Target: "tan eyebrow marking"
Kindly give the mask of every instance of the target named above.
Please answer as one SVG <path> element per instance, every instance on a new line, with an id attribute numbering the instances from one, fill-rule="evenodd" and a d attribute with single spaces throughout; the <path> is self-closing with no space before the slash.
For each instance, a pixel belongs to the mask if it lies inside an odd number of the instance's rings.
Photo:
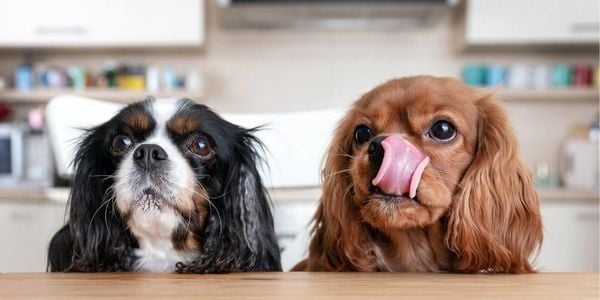
<path id="1" fill-rule="evenodd" d="M 150 116 L 145 113 L 140 111 L 141 112 L 132 112 L 124 116 L 124 122 L 135 130 L 141 132 L 149 130 L 152 124 L 152 120 Z"/>
<path id="2" fill-rule="evenodd" d="M 168 122 L 167 126 L 174 134 L 179 135 L 185 135 L 195 131 L 199 128 L 200 124 L 199 120 L 193 116 L 176 116 Z"/>

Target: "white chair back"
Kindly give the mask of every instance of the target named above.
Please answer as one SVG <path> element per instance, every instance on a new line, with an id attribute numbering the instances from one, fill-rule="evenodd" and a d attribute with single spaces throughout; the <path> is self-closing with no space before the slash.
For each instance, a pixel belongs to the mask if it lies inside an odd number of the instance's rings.
<path id="1" fill-rule="evenodd" d="M 262 177 L 266 186 L 272 188 L 283 188 L 314 187 L 319 185 L 321 160 L 331 140 L 332 132 L 343 112 L 339 110 L 325 110 L 319 111 L 246 114 L 220 114 L 224 119 L 244 127 L 263 126 L 256 134 L 265 145 L 265 164 L 261 168 Z M 65 95 L 53 98 L 47 106 L 46 111 L 47 126 L 58 174 L 64 177 L 70 177 L 73 173 L 72 162 L 76 149 L 77 143 L 84 130 L 105 122 L 115 115 L 125 105 L 76 96 Z"/>

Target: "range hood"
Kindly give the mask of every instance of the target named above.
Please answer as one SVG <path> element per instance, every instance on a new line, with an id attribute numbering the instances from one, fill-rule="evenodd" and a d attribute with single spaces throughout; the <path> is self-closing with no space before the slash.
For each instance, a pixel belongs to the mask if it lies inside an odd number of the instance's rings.
<path id="1" fill-rule="evenodd" d="M 459 0 L 353 0 L 218 0 L 222 24 L 227 27 L 238 28 L 306 28 L 329 29 L 396 29 L 422 27 L 430 26 L 451 8 L 456 5 Z"/>

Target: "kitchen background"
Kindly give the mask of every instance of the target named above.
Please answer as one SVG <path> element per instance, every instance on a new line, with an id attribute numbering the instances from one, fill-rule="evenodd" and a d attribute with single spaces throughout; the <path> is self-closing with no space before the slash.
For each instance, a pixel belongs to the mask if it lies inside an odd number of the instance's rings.
<path id="1" fill-rule="evenodd" d="M 45 104 L 53 97 L 70 94 L 120 103 L 142 100 L 148 95 L 186 97 L 208 105 L 223 113 L 266 113 L 297 116 L 296 121 L 313 120 L 310 111 L 340 111 L 377 84 L 395 77 L 422 74 L 458 77 L 472 85 L 493 88 L 506 109 L 518 136 L 522 154 L 535 177 L 541 199 L 546 236 L 537 264 L 542 271 L 599 271 L 598 115 L 599 111 L 599 5 L 597 0 L 577 0 L 349 1 L 155 0 L 51 0 L 0 1 L 0 223 L 0 272 L 37 271 L 45 270 L 45 250 L 52 233 L 64 222 L 64 209 L 68 193 L 68 171 L 55 163 L 62 146 L 50 143 L 44 119 Z M 299 251 L 288 246 L 297 234 L 305 230 L 318 198 L 318 169 L 322 152 L 320 145 L 310 145 L 298 140 L 296 149 L 319 150 L 318 158 L 303 162 L 304 169 L 296 170 L 312 179 L 272 186 L 276 223 L 283 251 Z M 278 161 L 283 170 L 289 161 Z"/>

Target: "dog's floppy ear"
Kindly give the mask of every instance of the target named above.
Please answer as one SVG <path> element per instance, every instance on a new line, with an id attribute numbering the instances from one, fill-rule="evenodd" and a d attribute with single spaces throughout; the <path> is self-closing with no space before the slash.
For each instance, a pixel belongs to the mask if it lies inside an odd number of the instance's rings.
<path id="1" fill-rule="evenodd" d="M 522 273 L 534 272 L 529 260 L 542 241 L 542 229 L 538 198 L 529 173 L 519 156 L 517 143 L 504 111 L 491 97 L 487 96 L 477 101 L 480 115 L 476 156 L 462 178 L 457 192 L 454 197 L 448 221 L 448 228 L 446 242 L 448 246 L 456 255 L 455 270 L 463 272 L 499 272 Z"/>
<path id="2" fill-rule="evenodd" d="M 114 165 L 107 153 L 103 153 L 98 149 L 105 149 L 101 144 L 104 136 L 104 128 L 100 126 L 86 132 L 81 141 L 74 161 L 75 173 L 68 205 L 68 218 L 67 223 L 53 238 L 49 246 L 48 265 L 49 271 L 67 271 L 88 272 L 111 271 L 126 271 L 130 269 L 129 250 L 134 242 L 125 229 L 123 221 L 115 207 L 114 200 L 109 190 L 113 182 Z"/>
<path id="3" fill-rule="evenodd" d="M 257 147 L 262 147 L 260 141 L 252 134 L 254 130 L 247 130 L 224 121 L 224 126 L 230 127 L 234 131 L 236 140 L 224 181 L 221 194 L 216 197 L 211 197 L 210 216 L 202 237 L 202 248 L 200 256 L 188 265 L 178 264 L 178 272 L 209 273 L 243 272 L 248 271 L 281 271 L 280 253 L 274 230 L 273 220 L 268 199 L 257 168 Z"/>
<path id="4" fill-rule="evenodd" d="M 316 213 L 313 220 L 314 224 L 309 250 L 309 255 L 306 261 L 301 262 L 294 270 L 299 270 L 303 269 L 309 271 L 329 271 L 338 270 L 373 271 L 375 267 L 375 260 L 370 247 L 365 239 L 367 235 L 361 231 L 359 211 L 353 201 L 352 181 L 348 171 L 352 149 L 351 138 L 346 134 L 353 132 L 353 128 L 350 128 L 350 121 L 348 117 L 340 123 L 337 129 L 326 158 L 322 176 L 323 186 L 322 196 Z"/>

